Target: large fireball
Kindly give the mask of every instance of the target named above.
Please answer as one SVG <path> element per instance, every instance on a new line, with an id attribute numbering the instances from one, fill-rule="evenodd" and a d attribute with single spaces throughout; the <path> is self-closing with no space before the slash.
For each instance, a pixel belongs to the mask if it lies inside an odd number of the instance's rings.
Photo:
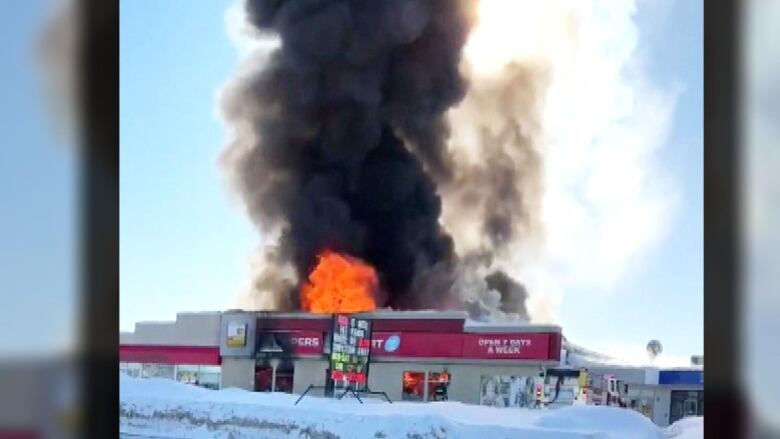
<path id="1" fill-rule="evenodd" d="M 301 288 L 301 305 L 304 310 L 316 313 L 350 313 L 370 311 L 376 308 L 374 296 L 378 286 L 376 271 L 373 267 L 358 259 L 330 251 L 326 251 L 318 256 L 318 264 L 309 275 L 308 280 Z"/>

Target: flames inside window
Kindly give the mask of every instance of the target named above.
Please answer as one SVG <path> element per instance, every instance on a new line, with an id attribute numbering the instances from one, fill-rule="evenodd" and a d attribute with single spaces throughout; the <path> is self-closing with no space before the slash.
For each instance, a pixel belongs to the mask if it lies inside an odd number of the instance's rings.
<path id="1" fill-rule="evenodd" d="M 424 392 L 425 372 L 408 371 L 403 372 L 402 390 L 402 399 L 408 401 L 422 401 L 424 397 Z"/>

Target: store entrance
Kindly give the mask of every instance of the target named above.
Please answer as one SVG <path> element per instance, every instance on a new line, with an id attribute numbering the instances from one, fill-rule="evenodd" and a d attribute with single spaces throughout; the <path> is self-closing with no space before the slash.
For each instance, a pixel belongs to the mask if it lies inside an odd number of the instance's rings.
<path id="1" fill-rule="evenodd" d="M 699 390 L 689 391 L 680 391 L 672 390 L 671 395 L 670 413 L 669 422 L 671 424 L 682 418 L 690 416 L 703 416 L 703 391 Z"/>
<path id="2" fill-rule="evenodd" d="M 254 390 L 258 392 L 274 392 L 293 393 L 294 369 L 293 363 L 281 363 L 276 365 L 266 364 L 258 364 L 255 368 L 255 381 Z"/>
<path id="3" fill-rule="evenodd" d="M 255 383 L 254 390 L 257 392 L 271 392 L 273 384 L 273 369 L 270 367 L 257 366 L 255 372 Z"/>
<path id="4" fill-rule="evenodd" d="M 695 399 L 686 399 L 683 403 L 683 417 L 693 416 L 697 416 L 697 411 L 698 401 Z"/>

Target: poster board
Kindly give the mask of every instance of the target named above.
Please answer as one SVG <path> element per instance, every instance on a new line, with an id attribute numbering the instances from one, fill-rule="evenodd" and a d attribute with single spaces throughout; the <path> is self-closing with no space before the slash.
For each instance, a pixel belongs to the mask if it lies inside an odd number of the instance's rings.
<path id="1" fill-rule="evenodd" d="M 246 346 L 247 324 L 243 323 L 234 323 L 232 322 L 228 324 L 227 333 L 227 345 L 230 347 L 241 347 Z"/>
<path id="2" fill-rule="evenodd" d="M 535 400 L 534 393 L 536 385 L 535 381 L 533 377 L 523 376 L 481 375 L 480 392 L 480 405 L 499 407 L 516 407 L 520 408 L 532 406 Z"/>
<path id="3" fill-rule="evenodd" d="M 330 377 L 335 386 L 342 387 L 349 386 L 353 389 L 359 391 L 367 389 L 371 339 L 372 334 L 371 327 L 371 321 L 337 313 L 333 318 L 333 325 L 330 354 Z"/>

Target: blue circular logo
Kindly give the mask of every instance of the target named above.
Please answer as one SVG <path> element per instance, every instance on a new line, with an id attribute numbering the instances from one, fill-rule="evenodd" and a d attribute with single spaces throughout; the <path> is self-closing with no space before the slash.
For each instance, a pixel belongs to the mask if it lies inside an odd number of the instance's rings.
<path id="1" fill-rule="evenodd" d="M 387 352 L 393 352 L 397 350 L 400 346 L 401 341 L 399 336 L 397 335 L 393 335 L 389 337 L 388 338 L 384 344 L 384 350 Z"/>

